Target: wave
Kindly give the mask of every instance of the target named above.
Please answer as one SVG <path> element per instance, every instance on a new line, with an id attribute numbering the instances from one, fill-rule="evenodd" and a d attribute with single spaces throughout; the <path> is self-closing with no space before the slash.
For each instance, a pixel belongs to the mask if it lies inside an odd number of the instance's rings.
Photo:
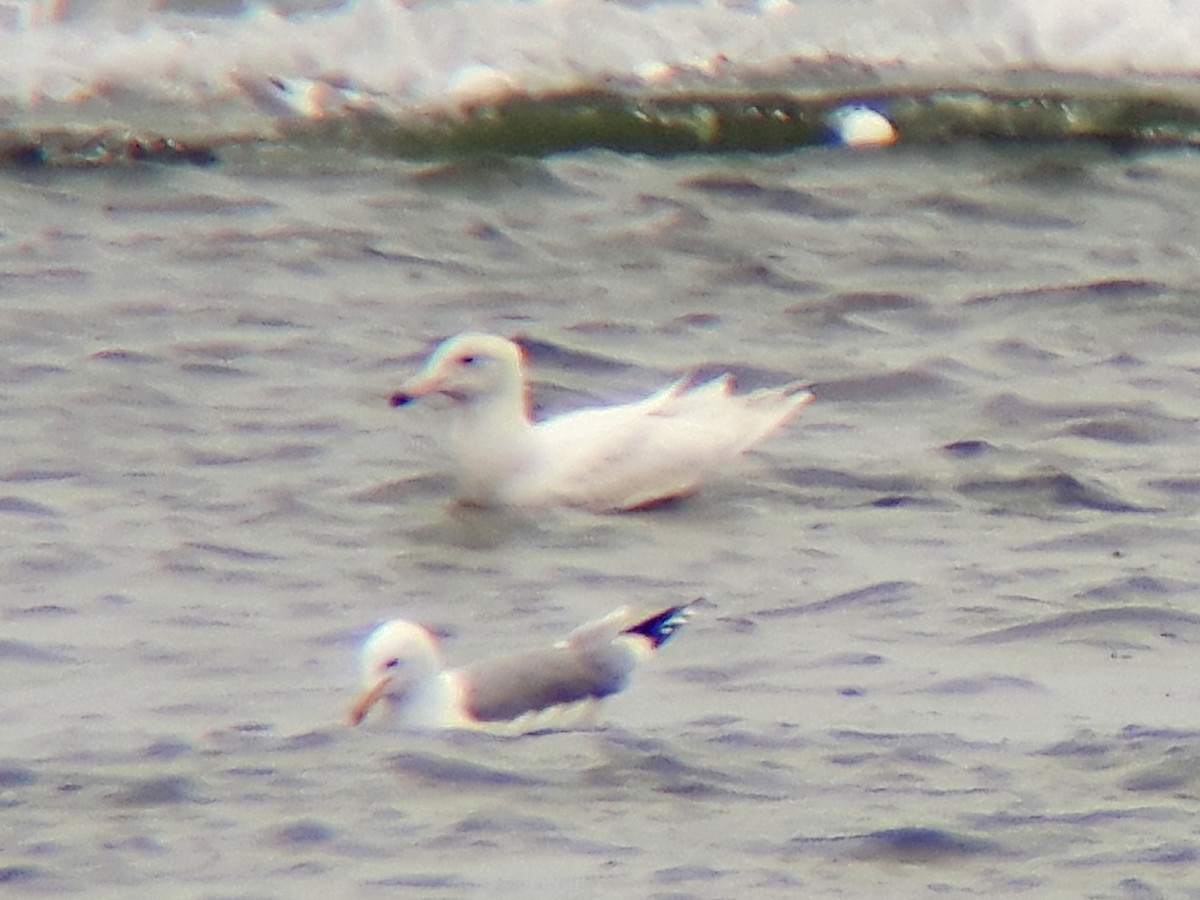
<path id="1" fill-rule="evenodd" d="M 309 117 L 281 117 L 252 128 L 164 131 L 110 123 L 0 129 L 0 165 L 15 167 L 92 167 L 149 161 L 208 165 L 227 156 L 282 145 L 299 152 L 350 151 L 366 156 L 428 161 L 494 155 L 535 157 L 591 149 L 661 156 L 688 154 L 775 153 L 829 144 L 850 143 L 836 123 L 850 113 L 882 117 L 889 132 L 888 144 L 947 145 L 970 140 L 992 142 L 1091 142 L 1120 152 L 1200 144 L 1200 105 L 1165 95 L 1148 99 L 1140 89 L 1117 96 L 1092 97 L 1039 93 L 1006 94 L 940 90 L 903 92 L 799 94 L 744 92 L 648 95 L 590 91 L 541 95 L 517 94 L 457 111 L 390 115 L 374 110 L 344 108 Z"/>
<path id="2" fill-rule="evenodd" d="M 231 148 L 275 144 L 348 147 L 371 154 L 418 159 L 493 153 L 535 156 L 593 147 L 646 154 L 776 152 L 845 140 L 847 111 L 880 116 L 905 144 L 949 143 L 963 140 L 1097 140 L 1120 146 L 1194 145 L 1200 132 L 1200 96 L 1185 76 L 1200 68 L 1200 4 L 1160 2 L 1013 2 L 999 5 L 978 0 L 838 0 L 746 0 L 657 2 L 576 0 L 395 3 L 390 0 L 354 0 L 341 4 L 308 0 L 253 4 L 230 0 L 16 0 L 0 4 L 1 161 L 10 165 L 86 166 L 145 160 L 211 163 Z"/>

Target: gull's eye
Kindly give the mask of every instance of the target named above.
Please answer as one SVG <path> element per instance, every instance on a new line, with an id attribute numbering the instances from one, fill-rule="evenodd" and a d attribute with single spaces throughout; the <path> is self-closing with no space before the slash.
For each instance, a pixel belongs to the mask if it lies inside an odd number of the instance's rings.
<path id="1" fill-rule="evenodd" d="M 386 669 L 393 669 L 399 666 L 401 661 L 397 658 L 392 658 L 385 661 L 383 667 Z"/>
<path id="2" fill-rule="evenodd" d="M 476 364 L 481 361 L 480 357 L 473 355 L 464 355 L 458 359 L 459 364 L 465 366 L 471 366 Z"/>

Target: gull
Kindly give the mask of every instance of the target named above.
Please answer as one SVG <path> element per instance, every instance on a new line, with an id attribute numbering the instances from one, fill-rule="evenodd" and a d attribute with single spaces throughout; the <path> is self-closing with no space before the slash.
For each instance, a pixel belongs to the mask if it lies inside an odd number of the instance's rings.
<path id="1" fill-rule="evenodd" d="M 381 703 L 391 724 L 417 729 L 469 728 L 527 732 L 551 722 L 587 720 L 601 700 L 626 688 L 633 671 L 687 621 L 697 600 L 644 616 L 625 606 L 598 620 L 582 625 L 552 647 L 491 659 L 460 668 L 445 669 L 436 637 L 425 627 L 403 619 L 381 623 L 366 639 L 361 652 L 363 689 L 350 708 L 348 723 L 358 726 L 375 706 Z"/>
<path id="2" fill-rule="evenodd" d="M 735 396 L 729 373 L 692 387 L 686 376 L 638 402 L 579 410 L 536 423 L 531 419 L 524 354 L 516 343 L 500 336 L 468 332 L 443 341 L 430 356 L 423 370 L 392 395 L 391 404 L 398 408 L 424 396 L 441 395 L 450 401 L 449 449 L 456 468 L 458 499 L 467 505 L 533 507 L 568 506 L 601 513 L 637 510 L 693 494 L 717 470 L 793 419 L 814 397 L 809 388 L 798 382 Z"/>

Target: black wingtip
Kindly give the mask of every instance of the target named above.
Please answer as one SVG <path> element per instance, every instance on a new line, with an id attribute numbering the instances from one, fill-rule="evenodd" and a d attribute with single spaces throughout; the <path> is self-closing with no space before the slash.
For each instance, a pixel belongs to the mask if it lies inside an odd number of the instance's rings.
<path id="1" fill-rule="evenodd" d="M 691 615 L 694 602 L 669 608 L 625 630 L 621 633 L 642 635 L 650 640 L 652 647 L 656 649 L 670 639 L 675 632 L 684 625 Z"/>
<path id="2" fill-rule="evenodd" d="M 413 395 L 402 392 L 397 392 L 391 395 L 389 402 L 392 407 L 396 408 L 407 405 L 416 399 Z"/>

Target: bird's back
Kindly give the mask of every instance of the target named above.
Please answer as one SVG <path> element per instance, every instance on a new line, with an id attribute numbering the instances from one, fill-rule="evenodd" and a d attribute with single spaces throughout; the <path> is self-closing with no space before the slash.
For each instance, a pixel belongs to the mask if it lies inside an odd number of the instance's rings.
<path id="1" fill-rule="evenodd" d="M 637 508 L 692 493 L 719 468 L 747 450 L 797 415 L 813 397 L 798 384 L 739 396 L 731 393 L 732 381 L 727 375 L 686 391 L 681 381 L 639 403 L 578 411 L 541 423 L 534 429 L 541 466 L 516 488 L 532 503 L 547 502 L 607 511 Z"/>
<path id="2" fill-rule="evenodd" d="M 623 689 L 635 662 L 628 653 L 613 645 L 602 645 L 579 652 L 563 646 L 480 662 L 455 671 L 464 687 L 464 701 L 468 713 L 481 723 L 510 721 L 529 714 L 601 699 Z"/>

